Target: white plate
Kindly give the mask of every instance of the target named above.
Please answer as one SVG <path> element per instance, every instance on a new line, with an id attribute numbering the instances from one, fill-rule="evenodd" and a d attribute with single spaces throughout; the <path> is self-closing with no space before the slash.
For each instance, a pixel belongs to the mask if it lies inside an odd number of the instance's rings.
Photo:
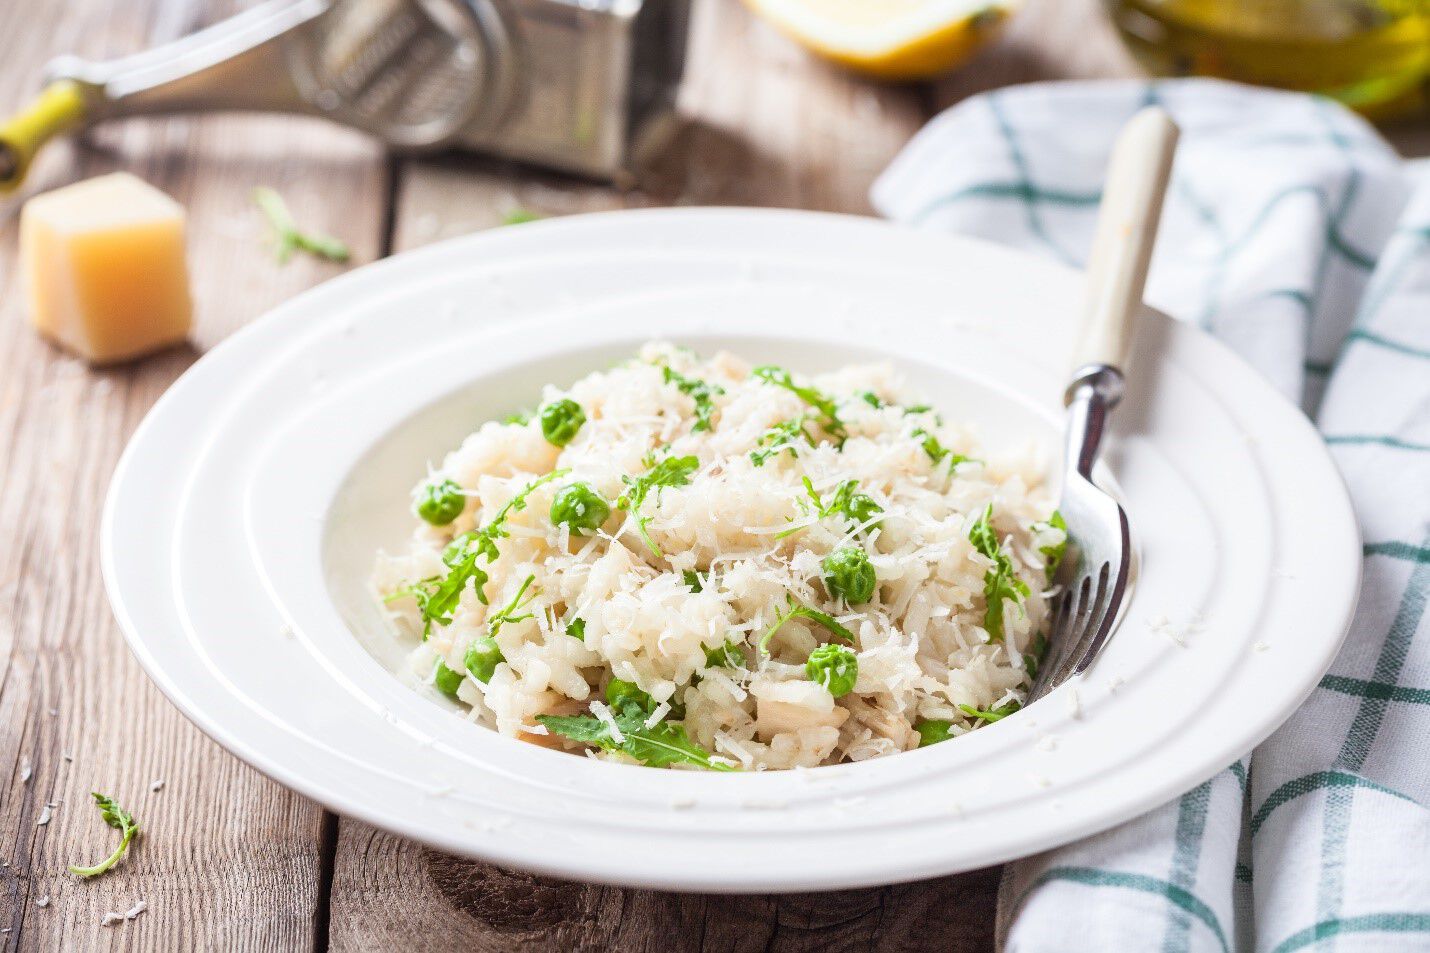
<path id="1" fill-rule="evenodd" d="M 364 584 L 375 549 L 407 534 L 407 490 L 426 466 L 482 421 L 535 400 L 541 382 L 567 382 L 656 337 L 814 370 L 853 360 L 890 359 L 951 416 L 978 421 L 990 443 L 1038 437 L 1056 458 L 1061 398 L 1080 282 L 1072 271 L 994 245 L 910 231 L 867 219 L 772 210 L 673 210 L 612 213 L 525 225 L 457 239 L 356 270 L 282 306 L 201 359 L 160 401 L 137 432 L 113 479 L 103 524 L 103 572 L 116 613 L 136 655 L 162 690 L 209 735 L 260 770 L 331 808 L 445 850 L 559 876 L 669 889 L 759 891 L 840 888 L 922 878 L 1004 861 L 1103 829 L 1183 792 L 1243 755 L 1291 713 L 1331 663 L 1352 612 L 1360 567 L 1358 534 L 1340 478 L 1309 422 L 1230 352 L 1199 332 L 1148 311 L 1108 458 L 1132 518 L 1141 574 L 1121 628 L 1089 675 L 1015 716 L 955 741 L 886 759 L 808 771 L 735 774 L 661 771 L 572 757 L 509 740 L 465 721 L 389 673 L 402 654 L 368 602 Z"/>

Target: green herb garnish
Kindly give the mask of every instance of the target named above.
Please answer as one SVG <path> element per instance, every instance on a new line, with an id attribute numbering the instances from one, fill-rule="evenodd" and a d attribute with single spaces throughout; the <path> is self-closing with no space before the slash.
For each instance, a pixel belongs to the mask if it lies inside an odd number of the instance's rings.
<path id="1" fill-rule="evenodd" d="M 487 623 L 490 635 L 494 637 L 498 634 L 503 625 L 512 624 L 532 618 L 535 613 L 529 612 L 519 614 L 519 610 L 524 609 L 539 594 L 540 590 L 533 591 L 530 595 L 523 599 L 527 589 L 534 580 L 534 574 L 529 574 L 522 582 L 513 598 L 502 608 L 488 618 Z"/>
<path id="2" fill-rule="evenodd" d="M 1012 714 L 1021 709 L 1021 704 L 1014 699 L 1001 706 L 988 710 L 981 710 L 968 705 L 958 705 L 957 707 L 971 717 L 990 723 L 995 722 Z"/>
<path id="3" fill-rule="evenodd" d="M 872 390 L 866 390 L 859 393 L 857 396 L 874 409 L 881 409 L 886 406 L 885 402 Z"/>
<path id="4" fill-rule="evenodd" d="M 512 413 L 501 419 L 501 423 L 505 425 L 510 425 L 525 426 L 533 419 L 535 412 L 528 409 L 524 409 Z"/>
<path id="5" fill-rule="evenodd" d="M 727 771 L 734 770 L 730 766 L 714 761 L 709 753 L 689 739 L 683 726 L 669 721 L 662 721 L 648 728 L 644 725 L 648 717 L 633 703 L 623 712 L 611 714 L 622 740 L 618 741 L 605 720 L 591 716 L 565 716 L 537 715 L 537 721 L 556 734 L 609 751 L 618 751 L 650 767 L 666 767 L 676 764 L 692 765 L 709 770 Z"/>
<path id="6" fill-rule="evenodd" d="M 828 614 L 798 602 L 792 597 L 787 597 L 786 611 L 780 614 L 773 625 L 764 634 L 758 642 L 761 653 L 768 654 L 768 643 L 780 628 L 793 617 L 801 617 L 814 622 L 824 628 L 836 637 L 853 644 L 855 640 L 853 634 L 845 627 Z"/>
<path id="7" fill-rule="evenodd" d="M 704 589 L 698 572 L 692 570 L 686 571 L 682 574 L 684 584 L 689 588 L 692 593 L 701 593 Z"/>
<path id="8" fill-rule="evenodd" d="M 942 445 L 938 438 L 922 428 L 915 428 L 912 432 L 912 436 L 920 440 L 920 444 L 935 466 L 944 459 L 949 457 L 949 465 L 950 471 L 959 464 L 969 460 L 968 456 L 953 453 Z"/>
<path id="9" fill-rule="evenodd" d="M 798 396 L 817 411 L 820 419 L 820 424 L 825 431 L 836 438 L 841 445 L 847 435 L 847 429 L 838 414 L 836 402 L 830 397 L 812 386 L 796 385 L 789 371 L 773 365 L 766 365 L 754 368 L 752 375 L 766 383 L 786 389 Z"/>
<path id="10" fill-rule="evenodd" d="M 662 366 L 663 378 L 666 384 L 674 384 L 680 391 L 693 399 L 697 420 L 692 428 L 692 432 L 710 431 L 713 425 L 711 418 L 715 408 L 713 397 L 725 394 L 724 390 L 717 385 L 712 385 L 703 380 L 688 378 L 666 366 Z"/>
<path id="11" fill-rule="evenodd" d="M 627 511 L 635 520 L 639 534 L 650 550 L 658 557 L 663 557 L 663 553 L 650 537 L 647 528 L 649 517 L 642 512 L 643 505 L 653 490 L 658 495 L 663 488 L 689 485 L 689 478 L 700 466 L 697 456 L 690 455 L 679 457 L 667 457 L 657 462 L 650 460 L 647 472 L 637 477 L 622 476 L 627 489 L 617 502 L 618 507 Z"/>
<path id="12" fill-rule="evenodd" d="M 822 519 L 837 513 L 843 515 L 857 527 L 871 529 L 879 526 L 877 522 L 864 525 L 878 513 L 883 512 L 883 508 L 871 497 L 858 491 L 858 482 L 854 480 L 843 481 L 835 489 L 827 503 L 819 495 L 809 477 L 804 475 L 802 481 L 808 496 L 812 502 L 815 519 Z M 779 532 L 774 538 L 782 539 L 807 527 L 799 526 Z"/>
<path id="13" fill-rule="evenodd" d="M 802 437 L 809 446 L 814 446 L 815 441 L 804 428 L 807 417 L 803 416 L 780 422 L 768 430 L 756 441 L 756 448 L 748 454 L 756 467 L 762 466 L 771 458 L 786 450 L 794 457 L 799 457 L 795 442 Z"/>
<path id="14" fill-rule="evenodd" d="M 112 868 L 125 854 L 130 843 L 139 832 L 139 825 L 130 813 L 126 811 L 108 796 L 97 792 L 91 792 L 93 798 L 101 812 L 104 822 L 121 833 L 121 840 L 114 852 L 103 860 L 92 866 L 69 865 L 68 870 L 72 873 L 85 878 L 97 876 Z"/>
<path id="15" fill-rule="evenodd" d="M 745 663 L 745 656 L 742 642 L 729 638 L 723 645 L 713 648 L 705 647 L 706 667 L 741 668 Z"/>
<path id="16" fill-rule="evenodd" d="M 1066 553 L 1067 545 L 1067 525 L 1060 512 L 1055 510 L 1045 525 L 1062 531 L 1063 537 L 1058 543 L 1040 547 L 1039 551 L 1044 557 L 1047 582 L 1051 583 Z"/>
<path id="17" fill-rule="evenodd" d="M 996 532 L 991 525 L 992 504 L 990 504 L 969 532 L 969 538 L 978 552 L 994 561 L 994 565 L 986 571 L 984 591 L 986 605 L 984 627 L 993 641 L 1000 641 L 1004 636 L 1004 600 L 1010 600 L 1019 605 L 1030 590 L 1028 585 L 1016 576 L 1011 557 L 1003 551 Z"/>
<path id="18" fill-rule="evenodd" d="M 585 638 L 585 620 L 578 617 L 571 620 L 566 626 L 566 634 L 576 639 L 584 642 Z"/>
<path id="19" fill-rule="evenodd" d="M 295 251 L 303 251 L 336 262 L 346 262 L 350 257 L 350 251 L 347 245 L 336 238 L 318 232 L 304 232 L 298 227 L 281 196 L 270 187 L 256 187 L 252 193 L 252 198 L 266 218 L 275 235 L 274 255 L 280 264 L 286 263 Z"/>
<path id="20" fill-rule="evenodd" d="M 416 602 L 424 623 L 424 640 L 430 637 L 433 624 L 445 626 L 450 624 L 463 592 L 469 583 L 474 587 L 479 601 L 487 605 L 484 587 L 490 576 L 476 563 L 483 557 L 489 565 L 500 556 L 496 540 L 510 536 L 505 527 L 510 515 L 525 508 L 527 498 L 537 488 L 570 472 L 563 469 L 548 474 L 529 483 L 504 506 L 488 524 L 456 536 L 443 552 L 442 561 L 449 568 L 446 576 L 433 576 L 393 592 L 383 600 L 389 602 L 411 596 Z"/>

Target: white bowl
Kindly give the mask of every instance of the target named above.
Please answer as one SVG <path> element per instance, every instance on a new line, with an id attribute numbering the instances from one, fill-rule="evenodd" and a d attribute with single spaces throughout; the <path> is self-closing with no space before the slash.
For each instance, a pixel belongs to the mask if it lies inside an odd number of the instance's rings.
<path id="1" fill-rule="evenodd" d="M 453 708 L 395 678 L 406 651 L 388 632 L 365 587 L 376 548 L 397 546 L 410 530 L 406 493 L 425 468 L 482 421 L 536 400 L 542 382 L 569 382 L 657 337 L 811 371 L 854 361 L 889 359 L 951 418 L 976 421 L 989 445 L 1043 441 L 1054 465 L 1080 279 L 1069 270 L 989 244 L 914 232 L 867 219 L 747 209 L 619 212 L 530 224 L 457 239 L 355 270 L 279 308 L 200 360 L 157 404 L 127 449 L 109 492 L 102 539 L 105 580 L 123 630 L 150 676 L 205 732 L 268 775 L 340 812 L 452 852 L 559 876 L 668 889 L 759 891 L 840 888 L 935 876 L 1006 860 L 1101 830 L 1185 791 L 1247 752 L 1291 713 L 1331 663 L 1353 610 L 1360 564 L 1358 535 L 1342 483 L 1310 423 L 1235 356 L 1200 332 L 1148 311 L 1107 458 L 1132 519 L 1142 567 L 1124 622 L 1091 673 L 1015 716 L 947 744 L 863 763 L 803 771 L 724 774 L 662 771 L 573 757 L 513 741 L 456 717 Z"/>

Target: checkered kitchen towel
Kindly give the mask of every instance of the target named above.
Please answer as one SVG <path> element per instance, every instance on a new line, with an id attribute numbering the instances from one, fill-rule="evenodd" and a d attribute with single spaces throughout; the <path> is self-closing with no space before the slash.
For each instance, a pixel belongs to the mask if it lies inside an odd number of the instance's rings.
<path id="1" fill-rule="evenodd" d="M 1104 834 L 1010 865 L 1001 894 L 998 936 L 1009 953 L 1056 951 L 1430 951 L 1430 506 L 1430 167 L 1413 171 L 1359 118 L 1327 100 L 1208 81 L 1052 84 L 1011 88 L 968 101 L 937 118 L 918 135 L 874 186 L 873 202 L 887 217 L 925 227 L 976 234 L 1080 265 L 1090 245 L 1103 173 L 1116 131 L 1140 106 L 1158 101 L 1184 129 L 1148 290 L 1149 303 L 1224 340 L 1318 422 L 1349 484 L 1365 540 L 1361 603 L 1342 654 L 1305 707 L 1256 751 L 1180 799 Z"/>

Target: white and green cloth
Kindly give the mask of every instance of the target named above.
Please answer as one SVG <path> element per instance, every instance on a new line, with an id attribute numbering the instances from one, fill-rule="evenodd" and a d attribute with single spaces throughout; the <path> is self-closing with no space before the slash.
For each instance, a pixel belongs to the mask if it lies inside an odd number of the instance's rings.
<path id="1" fill-rule="evenodd" d="M 1089 247 L 1110 145 L 1122 123 L 1145 103 L 1161 103 L 1184 131 L 1148 288 L 1148 302 L 1223 339 L 1317 421 L 1350 486 L 1364 538 L 1364 579 L 1357 613 L 1343 653 L 1303 709 L 1253 753 L 1175 801 L 1104 834 L 1008 866 L 1000 898 L 999 941 L 1008 953 L 1056 951 L 1430 951 L 1430 469 L 1430 168 L 1408 166 L 1359 118 L 1328 100 L 1193 79 L 1161 83 L 1077 83 L 1015 87 L 970 100 L 943 114 L 918 135 L 874 186 L 873 202 L 887 217 L 931 228 L 979 235 L 1080 265 Z"/>

